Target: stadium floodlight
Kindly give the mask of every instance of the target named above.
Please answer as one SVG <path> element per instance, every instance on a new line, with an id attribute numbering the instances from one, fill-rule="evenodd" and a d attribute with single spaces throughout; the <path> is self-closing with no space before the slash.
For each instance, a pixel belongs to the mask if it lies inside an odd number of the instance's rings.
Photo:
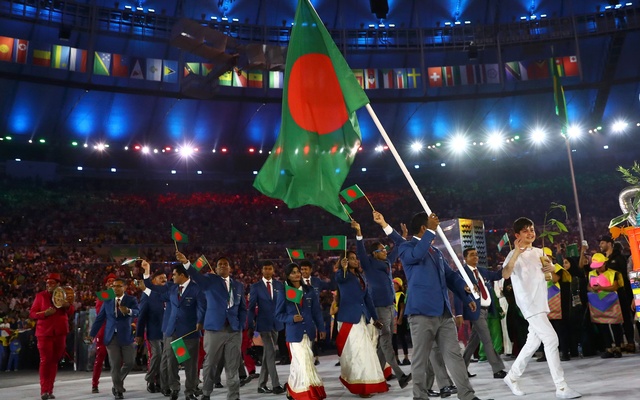
<path id="1" fill-rule="evenodd" d="M 627 128 L 629 124 L 626 121 L 620 120 L 616 121 L 615 121 L 612 126 L 612 131 L 615 133 L 620 133 L 624 132 Z"/>
<path id="2" fill-rule="evenodd" d="M 463 153 L 468 149 L 469 143 L 468 139 L 462 134 L 455 134 L 451 139 L 449 143 L 450 150 L 454 153 L 459 154 Z"/>
<path id="3" fill-rule="evenodd" d="M 545 142 L 547 138 L 547 133 L 540 127 L 535 127 L 531 132 L 530 140 L 535 144 L 539 145 L 545 143 Z"/>
<path id="4" fill-rule="evenodd" d="M 411 144 L 411 149 L 415 152 L 420 152 L 423 148 L 424 147 L 423 143 L 416 141 Z"/>
<path id="5" fill-rule="evenodd" d="M 501 149 L 504 144 L 505 144 L 505 140 L 502 134 L 498 132 L 494 132 L 488 137 L 486 142 L 489 147 L 495 150 Z"/>
<path id="6" fill-rule="evenodd" d="M 580 138 L 582 135 L 582 130 L 579 126 L 573 125 L 574 126 L 569 126 L 567 130 L 568 137 L 574 139 Z"/>

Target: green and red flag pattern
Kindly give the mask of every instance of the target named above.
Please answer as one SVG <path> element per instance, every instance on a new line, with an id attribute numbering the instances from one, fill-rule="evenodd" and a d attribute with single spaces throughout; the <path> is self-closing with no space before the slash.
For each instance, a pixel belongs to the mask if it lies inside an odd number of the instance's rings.
<path id="1" fill-rule="evenodd" d="M 303 250 L 299 249 L 290 249 L 286 248 L 287 252 L 291 259 L 304 259 L 305 256 Z"/>
<path id="2" fill-rule="evenodd" d="M 303 296 L 303 291 L 291 286 L 289 286 L 285 281 L 285 294 L 286 300 L 296 303 L 301 303 Z"/>
<path id="3" fill-rule="evenodd" d="M 195 268 L 199 271 L 203 268 L 208 265 L 210 265 L 208 261 L 204 255 L 201 255 L 196 261 L 194 265 Z"/>
<path id="4" fill-rule="evenodd" d="M 190 355 L 183 339 L 184 338 L 179 338 L 171 342 L 171 346 L 173 350 L 178 363 L 181 363 L 190 359 Z"/>
<path id="5" fill-rule="evenodd" d="M 346 236 L 323 236 L 323 250 L 342 250 L 342 251 L 346 250 L 346 242 L 347 244 Z"/>
<path id="6" fill-rule="evenodd" d="M 507 233 L 505 233 L 498 244 L 498 251 L 501 251 L 504 246 L 508 243 L 509 243 L 509 238 Z"/>
<path id="7" fill-rule="evenodd" d="M 562 135 L 566 138 L 568 133 L 568 116 L 565 98 L 564 91 L 559 79 L 560 73 L 557 68 L 554 68 L 552 77 L 553 81 L 554 92 L 555 112 L 558 117 L 560 123 Z"/>
<path id="8" fill-rule="evenodd" d="M 175 242 L 184 243 L 188 243 L 188 235 L 185 234 L 180 231 L 172 225 L 172 230 L 171 234 L 172 238 Z"/>
<path id="9" fill-rule="evenodd" d="M 113 289 L 109 287 L 109 289 L 102 291 L 100 291 L 96 292 L 97 299 L 103 301 L 109 300 L 115 298 L 115 293 Z"/>
<path id="10" fill-rule="evenodd" d="M 361 135 L 355 111 L 368 104 L 369 100 L 309 0 L 299 0 L 287 53 L 280 133 L 271 153 L 254 181 L 254 187 L 267 196 L 283 200 L 290 208 L 312 205 L 318 206 L 345 221 L 350 221 L 340 204 L 338 195 L 361 143 Z"/>
<path id="11" fill-rule="evenodd" d="M 351 186 L 341 191 L 340 194 L 346 201 L 350 203 L 355 200 L 365 196 L 364 192 L 360 189 L 358 185 L 357 184 L 352 186 Z"/>

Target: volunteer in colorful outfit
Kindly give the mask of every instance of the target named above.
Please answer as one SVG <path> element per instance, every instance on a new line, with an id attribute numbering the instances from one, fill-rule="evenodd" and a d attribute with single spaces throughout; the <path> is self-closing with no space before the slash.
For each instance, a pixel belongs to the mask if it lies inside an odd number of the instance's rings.
<path id="1" fill-rule="evenodd" d="M 617 290 L 624 285 L 622 276 L 619 272 L 607 268 L 607 263 L 608 259 L 603 253 L 595 253 L 592 257 L 592 261 L 590 265 L 591 269 L 588 276 L 588 291 L 589 308 L 592 322 L 595 324 L 606 348 L 605 352 L 600 356 L 603 358 L 618 358 L 622 357 L 620 346 L 621 348 L 623 333 L 622 325 L 623 318 Z"/>

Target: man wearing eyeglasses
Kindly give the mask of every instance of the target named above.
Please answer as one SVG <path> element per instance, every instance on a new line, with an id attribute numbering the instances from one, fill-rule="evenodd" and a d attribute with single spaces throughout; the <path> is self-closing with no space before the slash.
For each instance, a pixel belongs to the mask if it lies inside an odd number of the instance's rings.
<path id="1" fill-rule="evenodd" d="M 369 255 L 366 251 L 360 226 L 354 219 L 351 223 L 351 227 L 356 231 L 357 255 L 365 275 L 371 296 L 382 327 L 379 339 L 377 352 L 381 367 L 384 371 L 386 361 L 393 370 L 401 388 L 405 388 L 411 380 L 411 374 L 405 374 L 399 366 L 396 359 L 392 344 L 392 326 L 394 315 L 394 306 L 395 294 L 389 259 L 393 260 L 397 259 L 397 245 L 404 240 L 401 235 L 389 227 L 384 218 L 379 212 L 373 211 L 373 220 L 384 229 L 388 227 L 389 232 L 385 231 L 396 245 L 389 256 L 386 248 L 381 242 L 375 242 L 371 245 Z"/>
<path id="2" fill-rule="evenodd" d="M 104 323 L 105 324 L 104 341 L 107 346 L 107 351 L 111 365 L 112 391 L 115 399 L 124 399 L 124 380 L 133 367 L 135 359 L 135 350 L 133 346 L 134 338 L 132 330 L 133 318 L 138 316 L 139 308 L 136 298 L 125 293 L 127 282 L 120 278 L 116 278 L 111 286 L 115 293 L 115 298 L 105 301 L 92 326 L 89 339 L 93 340 Z"/>

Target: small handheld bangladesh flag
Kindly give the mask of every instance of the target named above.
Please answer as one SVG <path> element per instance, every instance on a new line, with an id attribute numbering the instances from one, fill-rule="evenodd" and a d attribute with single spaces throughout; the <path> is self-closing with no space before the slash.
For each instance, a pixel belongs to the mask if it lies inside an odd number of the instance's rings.
<path id="1" fill-rule="evenodd" d="M 196 261 L 194 267 L 199 271 L 203 268 L 208 265 L 210 265 L 208 261 L 204 255 L 201 255 Z"/>
<path id="2" fill-rule="evenodd" d="M 351 216 L 352 213 L 353 215 L 353 211 L 351 207 L 347 204 L 341 203 L 342 207 L 343 207 L 344 211 L 349 218 L 352 219 Z"/>
<path id="3" fill-rule="evenodd" d="M 323 250 L 342 250 L 342 251 L 346 250 L 346 236 L 323 236 Z"/>
<path id="4" fill-rule="evenodd" d="M 299 290 L 294 287 L 290 286 L 285 282 L 285 290 L 286 300 L 290 301 L 297 304 L 301 303 L 303 296 L 303 291 Z"/>
<path id="5" fill-rule="evenodd" d="M 304 259 L 305 257 L 303 250 L 299 249 L 288 249 L 289 248 L 286 249 L 288 254 L 291 259 Z"/>
<path id="6" fill-rule="evenodd" d="M 109 287 L 109 289 L 102 291 L 100 291 L 96 292 L 96 297 L 97 295 L 98 300 L 104 301 L 109 300 L 115 298 L 115 293 L 113 289 Z"/>
<path id="7" fill-rule="evenodd" d="M 190 359 L 190 355 L 184 342 L 183 338 L 179 338 L 171 342 L 171 346 L 177 359 L 178 363 L 181 363 Z"/>
<path id="8" fill-rule="evenodd" d="M 172 230 L 171 234 L 172 238 L 175 242 L 186 243 L 188 243 L 188 235 L 185 234 L 180 231 L 172 225 Z"/>
<path id="9" fill-rule="evenodd" d="M 360 189 L 358 185 L 356 184 L 341 191 L 340 193 L 343 198 L 349 203 L 350 203 L 355 200 L 365 196 L 364 192 Z"/>
<path id="10" fill-rule="evenodd" d="M 509 243 L 509 238 L 507 233 L 505 233 L 498 244 L 498 251 L 502 251 L 501 250 L 505 245 L 505 244 Z"/>

